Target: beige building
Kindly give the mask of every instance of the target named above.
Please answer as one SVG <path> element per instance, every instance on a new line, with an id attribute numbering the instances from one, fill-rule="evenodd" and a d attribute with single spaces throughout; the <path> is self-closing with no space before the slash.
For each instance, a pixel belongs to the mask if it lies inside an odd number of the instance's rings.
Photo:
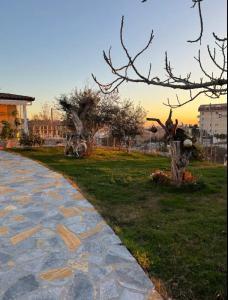
<path id="1" fill-rule="evenodd" d="M 201 105 L 199 108 L 200 115 L 199 116 L 199 123 L 200 131 L 202 135 L 207 134 L 211 136 L 225 134 L 227 134 L 227 105 L 228 104 L 225 103 L 221 104 L 217 104 Z"/>
<path id="2" fill-rule="evenodd" d="M 62 121 L 58 120 L 31 120 L 28 125 L 29 127 L 29 131 L 34 134 L 37 135 L 38 135 L 44 139 L 58 139 L 65 138 L 67 132 L 68 132 L 67 128 Z"/>

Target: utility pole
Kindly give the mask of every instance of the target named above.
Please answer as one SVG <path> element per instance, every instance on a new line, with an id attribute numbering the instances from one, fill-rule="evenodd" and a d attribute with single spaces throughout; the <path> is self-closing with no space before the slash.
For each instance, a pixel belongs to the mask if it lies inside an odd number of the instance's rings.
<path id="1" fill-rule="evenodd" d="M 54 118 L 54 114 L 53 111 L 54 111 L 52 107 L 51 110 L 51 134 L 53 139 L 54 137 L 54 127 L 53 129 L 54 125 L 53 127 L 54 123 L 53 125 Z"/>
<path id="2" fill-rule="evenodd" d="M 211 118 L 210 127 L 211 140 L 210 144 L 211 142 L 211 161 L 213 161 L 213 133 L 212 128 L 213 128 L 212 124 L 213 120 L 212 111 L 212 105 L 210 102 L 210 114 Z"/>

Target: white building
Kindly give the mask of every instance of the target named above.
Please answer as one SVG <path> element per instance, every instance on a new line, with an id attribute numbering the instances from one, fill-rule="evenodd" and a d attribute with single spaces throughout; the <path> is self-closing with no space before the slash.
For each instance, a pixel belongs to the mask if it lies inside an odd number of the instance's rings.
<path id="1" fill-rule="evenodd" d="M 0 130 L 1 132 L 2 122 L 5 121 L 9 122 L 11 126 L 15 126 L 15 120 L 17 119 L 20 121 L 21 125 L 20 127 L 27 133 L 28 133 L 28 125 L 27 110 L 27 106 L 30 106 L 35 99 L 36 98 L 25 96 L 6 93 L 0 93 Z"/>
<path id="2" fill-rule="evenodd" d="M 199 125 L 201 133 L 202 134 L 207 134 L 211 136 L 219 135 L 223 134 L 227 135 L 227 103 L 222 103 L 224 104 L 217 104 L 201 105 L 199 108 L 200 115 L 199 116 Z"/>

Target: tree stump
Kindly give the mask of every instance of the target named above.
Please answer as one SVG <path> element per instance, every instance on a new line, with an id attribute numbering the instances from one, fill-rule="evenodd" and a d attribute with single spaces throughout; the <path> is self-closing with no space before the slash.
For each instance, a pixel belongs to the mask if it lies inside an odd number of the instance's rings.
<path id="1" fill-rule="evenodd" d="M 180 141 L 172 141 L 171 144 L 171 176 L 172 180 L 175 185 L 180 186 L 183 182 L 185 172 L 187 167 L 189 163 L 189 160 L 187 156 L 183 150 L 182 151 L 182 146 Z"/>
<path id="2" fill-rule="evenodd" d="M 170 110 L 169 116 L 167 120 L 164 125 L 159 119 L 155 118 L 147 118 L 148 122 L 149 121 L 157 122 L 163 129 L 165 133 L 163 140 L 167 143 L 170 143 L 171 167 L 171 179 L 173 183 L 177 186 L 181 186 L 185 179 L 185 175 L 186 169 L 189 164 L 189 160 L 192 152 L 192 144 L 193 146 L 192 140 L 186 133 L 182 128 L 178 128 L 178 120 L 175 121 L 175 124 L 172 120 L 172 110 Z"/>
<path id="3" fill-rule="evenodd" d="M 171 178 L 174 184 L 178 186 L 180 186 L 182 182 L 183 176 L 185 169 L 180 166 L 181 156 L 181 142 L 179 141 L 172 141 L 170 147 L 171 145 Z"/>

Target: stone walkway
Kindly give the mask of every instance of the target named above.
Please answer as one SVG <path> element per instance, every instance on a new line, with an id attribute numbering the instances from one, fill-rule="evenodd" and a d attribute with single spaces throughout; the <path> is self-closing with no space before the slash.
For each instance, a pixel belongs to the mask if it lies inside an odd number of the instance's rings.
<path id="1" fill-rule="evenodd" d="M 155 299 L 154 288 L 151 282 L 128 251 L 121 243 L 119 239 L 83 195 L 62 176 L 30 160 L 4 152 L 0 151 L 0 299 L 5 300 L 15 299 L 26 300 L 122 300 L 142 300 Z"/>

